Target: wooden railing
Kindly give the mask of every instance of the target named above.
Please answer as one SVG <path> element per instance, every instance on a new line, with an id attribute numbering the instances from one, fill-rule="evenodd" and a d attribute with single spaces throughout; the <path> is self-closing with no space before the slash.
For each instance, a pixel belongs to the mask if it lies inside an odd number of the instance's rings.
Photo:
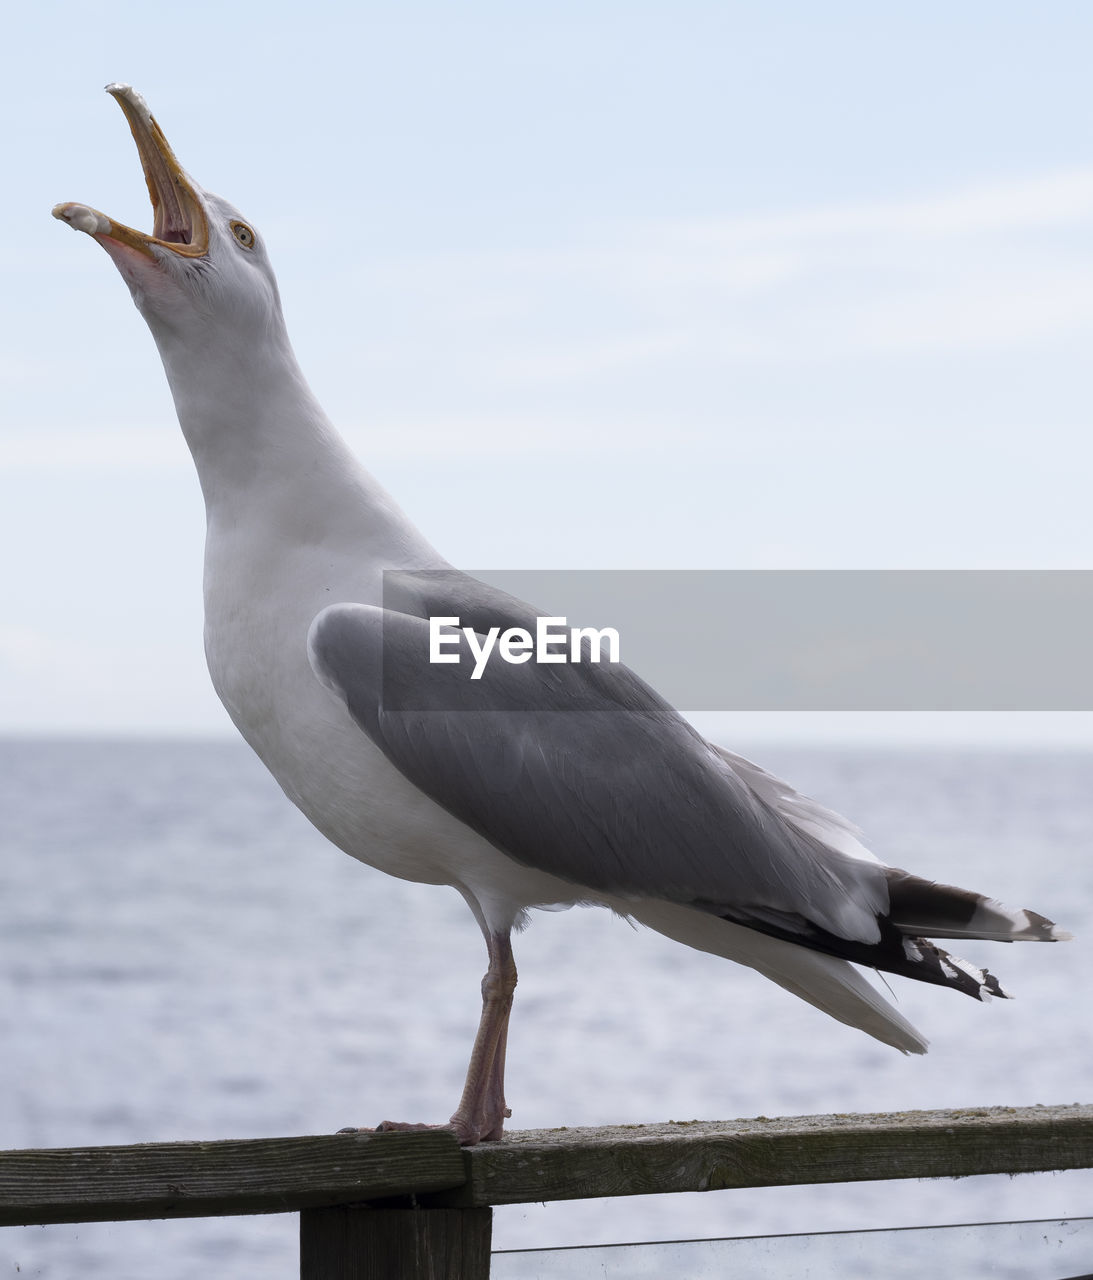
<path id="1" fill-rule="evenodd" d="M 1093 1167 L 1093 1106 L 1077 1105 L 803 1117 L 513 1132 L 499 1142 L 462 1150 L 447 1131 L 431 1131 L 0 1152 L 0 1225 L 299 1212 L 301 1220 L 300 1268 L 302 1280 L 484 1280 L 490 1273 L 491 1206 L 554 1200 L 781 1185 L 1046 1171 Z"/>

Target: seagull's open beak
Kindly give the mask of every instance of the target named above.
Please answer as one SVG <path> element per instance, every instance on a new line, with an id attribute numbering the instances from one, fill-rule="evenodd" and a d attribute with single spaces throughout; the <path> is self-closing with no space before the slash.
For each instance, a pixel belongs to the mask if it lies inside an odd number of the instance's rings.
<path id="1" fill-rule="evenodd" d="M 113 220 L 83 204 L 63 203 L 53 207 L 53 215 L 79 230 L 98 238 L 105 237 L 153 258 L 152 245 L 188 257 L 202 257 L 208 252 L 208 224 L 201 199 L 194 185 L 179 164 L 171 148 L 141 95 L 128 85 L 114 83 L 105 87 L 116 99 L 127 117 L 141 160 L 154 212 L 153 231 L 149 236 Z"/>

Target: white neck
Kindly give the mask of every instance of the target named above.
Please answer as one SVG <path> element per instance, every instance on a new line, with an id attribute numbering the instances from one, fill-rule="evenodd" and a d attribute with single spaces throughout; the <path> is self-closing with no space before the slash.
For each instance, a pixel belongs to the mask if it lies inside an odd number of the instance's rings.
<path id="1" fill-rule="evenodd" d="M 363 541 L 373 555 L 400 563 L 444 563 L 379 484 L 360 466 L 319 405 L 301 373 L 278 312 L 260 341 L 224 325 L 180 332 L 153 325 L 181 426 L 195 462 L 205 500 L 209 527 L 259 522 L 313 542 L 347 537 Z"/>

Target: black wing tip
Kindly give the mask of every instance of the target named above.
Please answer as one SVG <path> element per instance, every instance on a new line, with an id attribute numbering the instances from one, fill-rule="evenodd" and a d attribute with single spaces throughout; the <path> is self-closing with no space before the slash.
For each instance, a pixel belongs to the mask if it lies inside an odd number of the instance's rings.
<path id="1" fill-rule="evenodd" d="M 1009 999 L 1013 998 L 1001 985 L 995 975 L 941 949 L 927 939 L 906 937 L 902 941 L 902 949 L 910 967 L 901 970 L 905 975 L 952 988 L 983 1002 L 989 1002 L 992 998 Z"/>
<path id="2" fill-rule="evenodd" d="M 1073 935 L 1041 914 L 1029 909 L 1015 910 L 994 899 L 970 890 L 925 880 L 896 867 L 885 871 L 889 892 L 889 918 L 900 932 L 911 937 L 975 938 L 1002 942 L 1025 941 L 1066 941 Z"/>

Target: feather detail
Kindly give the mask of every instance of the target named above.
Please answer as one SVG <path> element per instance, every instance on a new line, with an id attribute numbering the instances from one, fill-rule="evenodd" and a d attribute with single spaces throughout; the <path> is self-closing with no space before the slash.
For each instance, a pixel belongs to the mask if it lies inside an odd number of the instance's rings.
<path id="1" fill-rule="evenodd" d="M 1008 942 L 1029 940 L 1040 941 L 1068 941 L 1072 935 L 1038 913 L 1026 909 L 1014 910 L 993 899 L 971 891 L 922 879 L 898 868 L 887 870 L 890 898 L 889 919 L 901 933 L 914 936 L 979 939 Z"/>

